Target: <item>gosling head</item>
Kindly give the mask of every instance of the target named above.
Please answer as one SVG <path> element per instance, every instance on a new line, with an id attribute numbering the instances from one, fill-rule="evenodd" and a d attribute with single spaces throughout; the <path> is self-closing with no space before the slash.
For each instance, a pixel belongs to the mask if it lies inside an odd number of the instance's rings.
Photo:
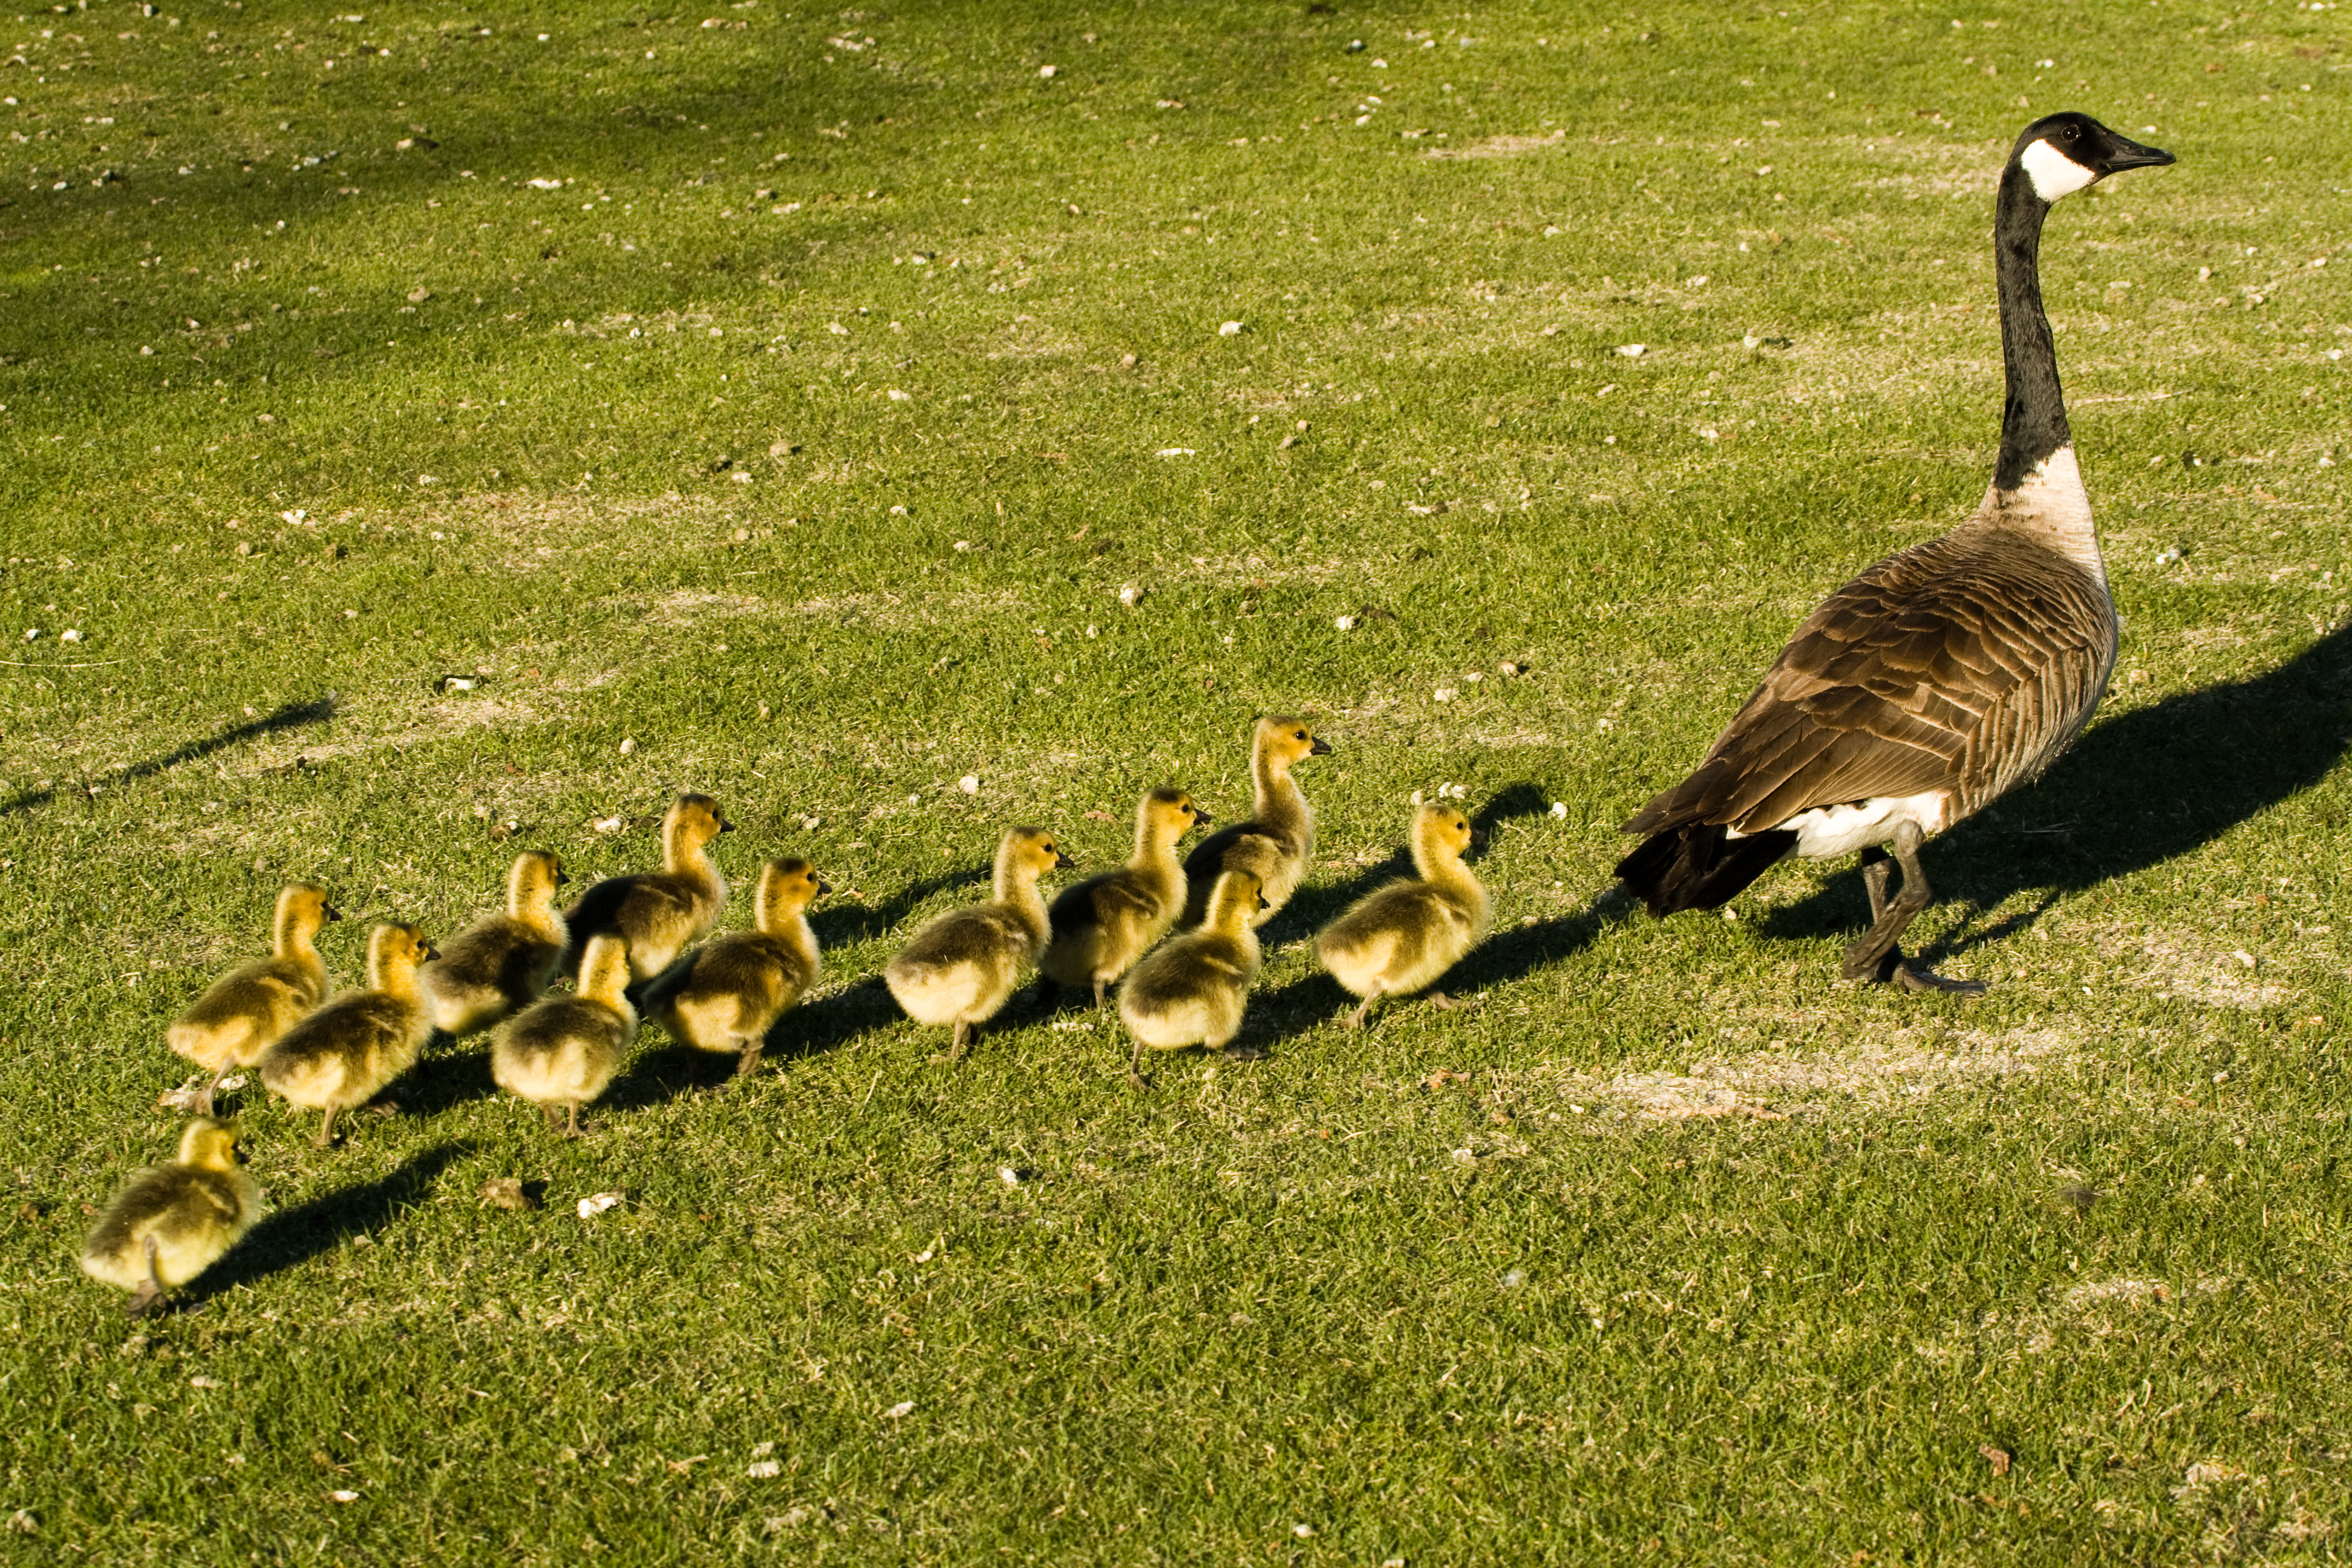
<path id="1" fill-rule="evenodd" d="M 414 971 L 416 966 L 440 956 L 418 926 L 404 922 L 385 922 L 375 926 L 371 933 L 368 952 L 369 973 L 374 976 Z"/>
<path id="2" fill-rule="evenodd" d="M 1142 837 L 1173 841 L 1193 826 L 1208 825 L 1213 819 L 1208 812 L 1197 805 L 1187 791 L 1165 785 L 1152 790 L 1144 796 L 1139 808 L 1139 832 Z"/>
<path id="3" fill-rule="evenodd" d="M 237 1134 L 232 1124 L 207 1117 L 197 1117 L 182 1131 L 177 1162 L 184 1165 L 226 1173 L 234 1171 L 240 1162 Z"/>
<path id="4" fill-rule="evenodd" d="M 279 931 L 314 936 L 324 923 L 341 919 L 340 912 L 329 902 L 324 889 L 312 883 L 297 881 L 282 888 L 276 904 L 276 923 Z"/>
<path id="5" fill-rule="evenodd" d="M 1259 755 L 1284 769 L 1308 756 L 1330 754 L 1332 747 L 1314 734 L 1306 721 L 1293 717 L 1271 716 L 1258 720 L 1254 737 L 1254 746 Z"/>
<path id="6" fill-rule="evenodd" d="M 755 923 L 764 930 L 774 921 L 788 918 L 806 909 L 815 899 L 832 890 L 805 859 L 790 858 L 771 860 L 764 866 L 756 895 Z"/>
<path id="7" fill-rule="evenodd" d="M 520 855 L 510 869 L 510 891 L 516 903 L 529 905 L 551 900 L 555 889 L 571 880 L 562 870 L 559 856 L 551 850 L 531 850 Z"/>
<path id="8" fill-rule="evenodd" d="M 720 834 L 733 830 L 733 824 L 725 819 L 716 800 L 706 795 L 688 793 L 680 795 L 666 814 L 664 828 L 666 837 L 681 837 L 698 846 L 708 843 Z"/>
<path id="9" fill-rule="evenodd" d="M 1452 807 L 1433 803 L 1418 806 L 1412 830 L 1418 858 L 1425 858 L 1433 851 L 1441 856 L 1456 858 L 1468 851 L 1474 842 L 1474 830 L 1465 815 Z"/>
<path id="10" fill-rule="evenodd" d="M 1205 922 L 1212 929 L 1247 928 L 1259 913 L 1269 906 L 1263 895 L 1263 883 L 1255 874 L 1244 870 L 1229 869 L 1221 873 L 1213 889 Z"/>
<path id="11" fill-rule="evenodd" d="M 1018 879 L 1032 880 L 1051 869 L 1074 868 L 1076 862 L 1062 849 L 1055 834 L 1037 826 L 1018 826 L 1009 829 L 1000 846 L 997 864 L 1000 876 L 1008 873 Z"/>
<path id="12" fill-rule="evenodd" d="M 2045 204 L 2052 204 L 2112 174 L 2134 168 L 2168 165 L 2177 161 L 2169 153 L 2133 142 L 2083 113 L 2067 111 L 2041 118 L 2028 126 L 2015 143 L 2011 163 L 2023 173 L 2035 195 Z"/>

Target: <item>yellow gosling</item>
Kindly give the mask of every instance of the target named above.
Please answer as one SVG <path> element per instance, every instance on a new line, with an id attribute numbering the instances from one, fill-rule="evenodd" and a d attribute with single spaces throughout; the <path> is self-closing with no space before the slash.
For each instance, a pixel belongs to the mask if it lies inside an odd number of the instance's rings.
<path id="1" fill-rule="evenodd" d="M 817 943 L 805 914 L 810 903 L 830 889 L 805 859 L 785 858 L 767 863 L 755 895 L 753 931 L 722 933 L 671 967 L 648 988 L 646 1009 L 676 1038 L 699 1050 L 736 1056 L 738 1075 L 755 1070 L 769 1030 L 814 982 L 822 967 Z"/>
<path id="2" fill-rule="evenodd" d="M 554 906 L 556 889 L 568 881 L 554 852 L 536 850 L 520 854 L 509 870 L 506 913 L 488 917 L 454 937 L 441 948 L 440 956 L 419 970 L 418 980 L 434 1026 L 456 1037 L 475 1034 L 537 1000 L 551 982 L 569 936 L 566 921 Z"/>
<path id="3" fill-rule="evenodd" d="M 1363 1027 L 1374 1005 L 1383 996 L 1409 994 L 1434 983 L 1488 935 L 1492 921 L 1489 896 L 1462 859 L 1473 838 L 1469 822 L 1459 811 L 1433 804 L 1417 806 L 1412 821 L 1411 852 L 1419 877 L 1392 882 L 1362 899 L 1318 932 L 1315 943 L 1318 960 L 1341 985 L 1363 1000 L 1347 1020 L 1349 1028 Z M 1444 1008 L 1461 1005 L 1441 991 L 1431 991 L 1428 999 Z"/>
<path id="4" fill-rule="evenodd" d="M 206 1117 L 213 1113 L 217 1087 L 233 1068 L 254 1067 L 263 1051 L 327 995 L 328 973 L 313 943 L 323 923 L 340 919 L 322 889 L 310 883 L 292 883 L 280 889 L 275 905 L 270 957 L 238 966 L 217 979 L 166 1029 L 169 1048 L 215 1075 L 201 1093 L 196 1109 Z"/>
<path id="5" fill-rule="evenodd" d="M 1183 790 L 1162 786 L 1146 794 L 1138 805 L 1134 854 L 1121 868 L 1080 880 L 1060 891 L 1048 910 L 1051 935 L 1038 966 L 1050 982 L 1074 988 L 1092 987 L 1095 1005 L 1102 1005 L 1106 991 L 1172 926 L 1184 900 L 1185 875 L 1175 855 L 1175 845 L 1191 827 L 1213 820 Z"/>
<path id="6" fill-rule="evenodd" d="M 370 938 L 366 987 L 343 993 L 301 1020 L 263 1053 L 257 1065 L 263 1085 L 296 1105 L 323 1111 L 317 1146 L 329 1145 L 337 1112 L 363 1104 L 413 1065 L 432 1028 L 415 977 L 418 967 L 436 953 L 416 926 L 389 921 L 375 927 Z"/>
<path id="7" fill-rule="evenodd" d="M 1260 967 L 1260 947 L 1255 925 L 1263 916 L 1263 888 L 1256 875 L 1244 870 L 1228 870 L 1217 878 L 1202 925 L 1161 944 L 1135 967 L 1118 992 L 1119 1016 L 1135 1041 L 1129 1079 L 1139 1089 L 1150 1087 L 1139 1066 L 1143 1048 L 1173 1049 L 1197 1045 L 1240 1061 L 1263 1057 L 1263 1049 L 1233 1046 L 1245 1014 L 1248 990 Z"/>
<path id="8" fill-rule="evenodd" d="M 1315 852 L 1316 832 L 1314 813 L 1290 773 L 1295 763 L 1309 756 L 1328 754 L 1331 748 L 1297 719 L 1272 716 L 1259 720 L 1252 735 L 1253 816 L 1217 832 L 1198 845 L 1183 864 L 1189 886 L 1183 924 L 1201 923 L 1218 875 L 1225 869 L 1247 870 L 1259 879 L 1264 903 L 1255 921 L 1261 925 L 1286 903 L 1302 881 Z"/>
<path id="9" fill-rule="evenodd" d="M 493 1037 L 492 1071 L 499 1087 L 541 1106 L 547 1126 L 565 1139 L 578 1136 L 580 1107 L 602 1097 L 637 1033 L 638 1015 L 625 994 L 633 971 L 625 943 L 616 936 L 592 937 L 585 947 L 577 994 L 546 997 L 506 1022 Z"/>
<path id="10" fill-rule="evenodd" d="M 994 859 L 992 900 L 942 914 L 925 925 L 885 967 L 885 980 L 893 996 L 910 1016 L 923 1024 L 953 1026 L 949 1059 L 959 1059 L 968 1048 L 976 1026 L 993 1016 L 1003 1006 L 1045 947 L 1050 932 L 1046 906 L 1035 884 L 1045 871 L 1075 864 L 1045 829 L 1023 826 L 1006 831 Z"/>
<path id="11" fill-rule="evenodd" d="M 134 1319 L 163 1309 L 169 1292 L 199 1277 L 252 1227 L 261 1214 L 261 1191 L 239 1165 L 235 1129 L 208 1118 L 197 1118 L 183 1131 L 176 1160 L 139 1170 L 119 1191 L 88 1237 L 80 1259 L 81 1268 L 92 1279 L 131 1291 L 129 1312 Z"/>
<path id="12" fill-rule="evenodd" d="M 711 796 L 686 793 L 672 805 L 663 820 L 663 871 L 604 879 L 594 884 L 566 911 L 571 944 L 564 967 L 569 970 L 592 936 L 616 935 L 626 941 L 633 976 L 639 981 L 649 979 L 668 966 L 682 950 L 711 931 L 726 901 L 728 889 L 706 849 L 713 838 L 733 829 Z"/>

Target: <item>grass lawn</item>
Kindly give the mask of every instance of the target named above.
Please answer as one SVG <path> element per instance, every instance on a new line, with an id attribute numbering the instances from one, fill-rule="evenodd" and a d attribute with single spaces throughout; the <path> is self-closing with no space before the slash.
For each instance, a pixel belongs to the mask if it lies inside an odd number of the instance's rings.
<path id="1" fill-rule="evenodd" d="M 2340 1561 L 2352 1539 L 2347 1011 L 2352 1011 L 2352 583 L 2344 515 L 2352 457 L 2352 21 L 2292 4 L 1622 5 L 1149 3 L 535 7 L 93 2 L 15 14 L 0 44 L 0 1122 L 16 1206 L 0 1239 L 0 1557 L 26 1562 L 1815 1563 Z M 1994 176 L 2018 128 L 2075 107 L 2180 157 L 2060 206 L 2042 247 L 2047 298 L 2126 634 L 2107 705 L 2062 765 L 1927 852 L 1942 901 L 1914 930 L 1938 967 L 1994 984 L 1972 1003 L 1841 984 L 1834 961 L 1864 913 L 1852 865 L 1782 865 L 1720 917 L 1648 921 L 1610 891 L 1620 820 L 1692 764 L 1808 607 L 1857 568 L 1965 517 L 1989 479 L 2002 392 L 1988 241 Z M 491 1087 L 485 1045 L 439 1047 L 333 1151 L 255 1084 L 230 1097 L 276 1213 L 172 1314 L 138 1328 L 74 1264 L 93 1205 L 177 1138 L 163 1026 L 214 973 L 259 951 L 278 883 L 318 878 L 347 912 L 323 947 L 347 984 L 375 919 L 449 933 L 491 907 L 519 847 L 555 847 L 577 879 L 645 867 L 678 789 L 720 798 L 738 925 L 761 858 L 805 855 L 827 879 L 827 977 L 746 1082 L 648 1031 L 576 1144 Z M 1337 749 L 1298 773 L 1321 815 L 1319 865 L 1269 934 L 1244 1067 L 1178 1056 L 1138 1095 L 1113 1016 L 1017 1004 L 953 1067 L 882 991 L 879 966 L 921 919 L 971 897 L 1003 825 L 1049 825 L 1095 869 L 1121 858 L 1139 792 L 1179 783 L 1227 820 L 1247 807 L 1246 726 L 1263 710 L 1305 713 Z M 1453 980 L 1470 1012 L 1396 1004 L 1358 1036 L 1305 938 L 1396 866 L 1412 792 L 1465 785 L 1499 931 Z M 479 1194 L 510 1175 L 545 1205 L 509 1212 Z"/>

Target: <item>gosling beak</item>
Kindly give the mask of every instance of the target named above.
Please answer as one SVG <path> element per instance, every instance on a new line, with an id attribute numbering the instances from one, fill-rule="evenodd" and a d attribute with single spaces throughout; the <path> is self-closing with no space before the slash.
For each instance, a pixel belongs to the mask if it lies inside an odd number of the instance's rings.
<path id="1" fill-rule="evenodd" d="M 2134 142 L 2110 132 L 2115 146 L 2105 160 L 2106 173 L 2110 174 L 2137 168 L 2170 165 L 2177 161 L 2175 156 L 2168 152 Z"/>
<path id="2" fill-rule="evenodd" d="M 572 880 L 566 873 L 559 869 L 554 876 L 554 884 L 558 886 L 566 885 Z"/>
<path id="3" fill-rule="evenodd" d="M 1066 851 L 1056 851 L 1055 868 L 1075 868 L 1077 863 Z"/>
<path id="4" fill-rule="evenodd" d="M 719 826 L 719 830 L 721 834 L 735 831 L 735 825 L 730 821 L 721 819 Z"/>
<path id="5" fill-rule="evenodd" d="M 1318 736 L 1311 743 L 1309 755 L 1327 755 L 1332 753 L 1332 746 Z"/>
<path id="6" fill-rule="evenodd" d="M 1263 911 L 1270 908 L 1269 902 L 1261 892 L 1257 899 L 1256 905 L 1258 910 Z"/>
<path id="7" fill-rule="evenodd" d="M 341 910 L 331 905 L 322 906 L 324 920 L 331 922 L 339 921 L 343 918 Z"/>
<path id="8" fill-rule="evenodd" d="M 422 957 L 425 962 L 436 962 L 441 956 L 437 947 L 428 942 L 424 945 Z"/>
<path id="9" fill-rule="evenodd" d="M 1213 826 L 1214 819 L 1208 811 L 1195 806 L 1192 811 L 1193 825 L 1197 826 Z"/>
<path id="10" fill-rule="evenodd" d="M 815 890 L 815 896 L 822 897 L 833 892 L 831 885 L 819 879 L 816 884 Z"/>

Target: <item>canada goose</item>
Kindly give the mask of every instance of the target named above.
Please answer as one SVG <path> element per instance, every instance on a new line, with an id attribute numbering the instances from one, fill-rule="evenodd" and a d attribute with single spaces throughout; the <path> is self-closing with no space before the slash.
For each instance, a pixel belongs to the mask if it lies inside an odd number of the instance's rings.
<path id="1" fill-rule="evenodd" d="M 1383 996 L 1411 994 L 1433 984 L 1486 936 L 1491 927 L 1491 905 L 1486 890 L 1462 859 L 1473 838 L 1469 820 L 1454 808 L 1430 804 L 1416 807 L 1411 828 L 1411 853 L 1419 879 L 1391 882 L 1356 903 L 1317 934 L 1315 947 L 1322 964 L 1342 986 L 1363 1000 L 1347 1021 L 1350 1028 L 1362 1028 L 1374 1005 Z M 1428 999 L 1444 1008 L 1461 1005 L 1440 991 L 1430 991 Z"/>
<path id="2" fill-rule="evenodd" d="M 554 907 L 555 889 L 568 880 L 554 852 L 534 850 L 519 856 L 508 875 L 507 913 L 488 917 L 448 941 L 437 959 L 419 969 L 418 979 L 434 1027 L 461 1037 L 478 1031 L 537 1000 L 551 982 L 568 936 L 566 921 Z"/>
<path id="3" fill-rule="evenodd" d="M 814 982 L 821 969 L 820 951 L 805 913 L 812 901 L 830 889 L 806 860 L 786 858 L 765 865 L 755 896 L 753 931 L 720 934 L 675 963 L 646 990 L 646 1011 L 682 1042 L 704 1051 L 736 1055 L 739 1075 L 756 1068 L 768 1031 Z"/>
<path id="4" fill-rule="evenodd" d="M 263 1194 L 239 1163 L 235 1129 L 207 1117 L 198 1117 L 184 1128 L 175 1161 L 141 1169 L 124 1184 L 89 1234 L 79 1261 L 83 1271 L 95 1279 L 131 1291 L 129 1314 L 136 1319 L 162 1309 L 167 1293 L 203 1273 L 254 1226 L 261 1211 Z"/>
<path id="5" fill-rule="evenodd" d="M 716 836 L 733 830 L 711 796 L 685 793 L 669 808 L 662 824 L 664 870 L 604 879 L 593 884 L 565 913 L 571 939 L 564 967 L 570 969 L 588 938 L 601 934 L 621 935 L 627 941 L 630 967 L 636 981 L 647 980 L 666 968 L 682 949 L 710 931 L 726 901 L 728 889 L 705 848 Z"/>
<path id="6" fill-rule="evenodd" d="M 328 976 L 313 942 L 323 923 L 341 918 L 319 887 L 306 882 L 286 885 L 278 894 L 272 926 L 272 957 L 238 966 L 214 982 L 166 1030 L 169 1048 L 215 1074 L 199 1096 L 195 1108 L 205 1117 L 213 1114 L 216 1089 L 234 1067 L 253 1067 L 263 1051 L 328 994 Z"/>
<path id="7" fill-rule="evenodd" d="M 1723 904 L 1788 852 L 1820 858 L 1858 849 L 1873 925 L 1844 951 L 1844 976 L 1897 982 L 1910 990 L 1983 991 L 1981 982 L 1948 980 L 1904 959 L 1898 941 L 1933 896 L 1917 855 L 1925 837 L 1948 828 L 2049 766 L 2084 725 L 2103 692 L 2116 653 L 2117 625 L 2066 416 L 2049 325 L 2041 303 L 2036 251 L 2044 218 L 2053 202 L 2117 171 L 2174 163 L 2171 154 L 2131 142 L 2078 112 L 2040 118 L 2021 134 L 1999 182 L 1994 247 L 2008 395 L 1996 473 L 1977 514 L 1955 531 L 1881 561 L 1825 601 L 1805 623 L 1694 773 L 1635 814 L 1623 831 L 1648 837 L 1616 869 L 1654 916 Z M 1889 899 L 1888 840 L 1904 883 Z"/>
<path id="8" fill-rule="evenodd" d="M 1255 921 L 1261 924 L 1285 905 L 1303 879 L 1316 847 L 1315 814 L 1290 773 L 1294 764 L 1306 757 L 1330 753 L 1330 745 L 1313 735 L 1303 720 L 1267 716 L 1255 725 L 1252 745 L 1254 800 L 1252 818 L 1220 830 L 1197 846 L 1183 864 L 1188 882 L 1184 924 L 1197 924 L 1204 918 L 1212 889 L 1220 873 L 1227 868 L 1249 870 L 1260 879 L 1263 901 Z"/>
<path id="9" fill-rule="evenodd" d="M 1096 1005 L 1100 1006 L 1108 984 L 1117 980 L 1172 925 L 1183 901 L 1186 877 L 1174 854 L 1175 844 L 1192 827 L 1213 820 L 1182 789 L 1160 787 L 1145 794 L 1138 806 L 1134 853 L 1122 868 L 1070 884 L 1056 896 L 1048 910 L 1051 936 L 1039 965 L 1048 983 L 1080 988 L 1091 984 Z"/>
<path id="10" fill-rule="evenodd" d="M 1150 1087 L 1139 1066 L 1142 1048 L 1173 1049 L 1197 1044 L 1239 1061 L 1264 1056 L 1262 1048 L 1233 1047 L 1245 1012 L 1248 990 L 1260 967 L 1260 946 L 1255 927 L 1265 912 L 1264 887 L 1255 873 L 1237 868 L 1221 873 L 1213 889 L 1202 925 L 1162 943 L 1133 969 L 1118 991 L 1118 1015 L 1135 1041 L 1129 1079 L 1139 1089 Z"/>
<path id="11" fill-rule="evenodd" d="M 297 1105 L 323 1111 L 317 1146 L 329 1145 L 337 1112 L 363 1104 L 414 1064 L 432 1028 L 416 980 L 417 967 L 436 954 L 416 926 L 391 921 L 375 927 L 370 935 L 365 987 L 343 993 L 306 1016 L 261 1054 L 257 1068 L 264 1086 Z"/>
<path id="12" fill-rule="evenodd" d="M 549 1129 L 566 1138 L 578 1136 L 580 1107 L 602 1096 L 637 1033 L 638 1015 L 625 995 L 633 968 L 624 938 L 601 934 L 587 941 L 576 994 L 544 997 L 501 1025 L 492 1038 L 492 1077 L 500 1088 L 540 1105 Z"/>
<path id="13" fill-rule="evenodd" d="M 885 967 L 885 982 L 902 1008 L 919 1023 L 954 1026 L 948 1059 L 959 1059 L 969 1047 L 974 1026 L 998 1013 L 1045 947 L 1050 931 L 1046 907 L 1035 883 L 1044 871 L 1075 865 L 1046 829 L 1017 826 L 1004 834 L 994 859 L 992 900 L 940 915 L 925 925 Z"/>

